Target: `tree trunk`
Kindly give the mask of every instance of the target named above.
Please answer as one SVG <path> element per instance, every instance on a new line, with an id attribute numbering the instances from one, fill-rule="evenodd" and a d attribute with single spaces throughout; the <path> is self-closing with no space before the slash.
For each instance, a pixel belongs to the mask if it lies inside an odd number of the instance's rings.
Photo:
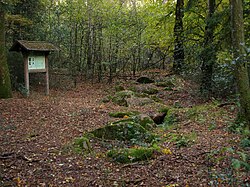
<path id="1" fill-rule="evenodd" d="M 183 22 L 182 20 L 184 16 L 184 0 L 177 0 L 175 16 L 176 16 L 175 19 L 174 34 L 175 42 L 174 40 L 175 45 L 174 50 L 174 60 L 173 69 L 176 74 L 180 74 L 182 70 L 184 62 L 184 55 L 183 36 Z"/>
<path id="2" fill-rule="evenodd" d="M 10 98 L 12 95 L 11 88 L 11 84 L 9 72 L 7 61 L 6 53 L 5 48 L 5 13 L 2 7 L 2 5 L 0 2 L 0 98 Z"/>
<path id="3" fill-rule="evenodd" d="M 246 56 L 244 33 L 243 16 L 243 11 L 242 0 L 231 0 L 231 8 L 232 30 L 232 38 L 233 54 L 235 66 L 235 74 L 238 90 L 240 96 L 240 100 L 241 108 L 239 117 L 240 116 L 247 120 L 248 126 L 249 129 L 250 125 L 250 91 L 249 78 L 247 68 L 247 64 L 245 56 Z"/>
<path id="4" fill-rule="evenodd" d="M 213 70 L 214 64 L 216 60 L 216 52 L 215 48 L 213 44 L 214 30 L 215 26 L 212 21 L 215 10 L 216 3 L 215 0 L 208 0 L 208 12 L 205 30 L 204 40 L 204 44 L 203 51 L 201 55 L 202 63 L 201 69 L 202 73 L 201 81 L 201 85 L 200 89 L 201 93 L 208 96 L 211 93 L 212 89 L 212 82 Z"/>

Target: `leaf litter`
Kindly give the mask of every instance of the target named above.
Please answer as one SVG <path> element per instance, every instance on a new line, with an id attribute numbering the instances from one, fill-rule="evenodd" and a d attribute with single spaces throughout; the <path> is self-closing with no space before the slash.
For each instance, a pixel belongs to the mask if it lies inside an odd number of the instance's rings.
<path id="1" fill-rule="evenodd" d="M 158 154 L 151 160 L 126 164 L 115 163 L 106 157 L 106 151 L 112 146 L 118 146 L 119 143 L 101 141 L 93 139 L 90 143 L 94 151 L 86 155 L 78 154 L 66 148 L 71 144 L 75 138 L 80 137 L 87 132 L 103 126 L 114 119 L 109 116 L 109 112 L 129 110 L 125 107 L 115 105 L 111 102 L 105 103 L 101 102 L 103 98 L 113 92 L 107 91 L 113 89 L 116 85 L 81 83 L 74 90 L 64 91 L 52 89 L 50 96 L 45 96 L 41 93 L 32 93 L 30 98 L 24 98 L 15 92 L 13 99 L 0 100 L 0 186 L 116 186 L 208 186 L 212 179 L 210 170 L 222 171 L 223 167 L 230 167 L 230 162 L 223 161 L 216 163 L 208 159 L 208 154 L 215 150 L 219 150 L 225 147 L 234 147 L 239 141 L 239 135 L 229 133 L 226 129 L 227 125 L 235 116 L 235 111 L 230 110 L 231 105 L 219 108 L 213 107 L 198 112 L 198 118 L 191 118 L 181 117 L 174 128 L 156 130 L 164 138 L 161 142 L 162 154 Z M 177 102 L 181 107 L 192 108 L 205 102 L 201 99 L 194 96 L 192 89 L 178 89 L 178 91 L 165 91 L 158 95 L 166 105 L 172 106 Z M 129 109 L 133 111 L 152 112 L 152 106 L 134 106 Z M 186 146 L 177 146 L 176 137 L 182 137 L 181 141 L 188 141 Z M 189 140 L 188 134 L 193 134 L 195 138 Z M 191 84 L 183 82 L 183 85 L 189 88 Z M 216 114 L 223 112 L 224 117 Z M 125 87 L 131 83 L 124 82 Z"/>

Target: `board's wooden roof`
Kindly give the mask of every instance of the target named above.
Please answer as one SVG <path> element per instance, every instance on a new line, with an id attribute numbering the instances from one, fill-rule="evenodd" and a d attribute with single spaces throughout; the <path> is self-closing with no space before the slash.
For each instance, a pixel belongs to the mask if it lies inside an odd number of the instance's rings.
<path id="1" fill-rule="evenodd" d="M 59 49 L 52 44 L 47 42 L 41 41 L 31 41 L 21 40 L 17 40 L 12 46 L 10 49 L 10 51 L 39 51 L 43 52 L 56 51 Z"/>

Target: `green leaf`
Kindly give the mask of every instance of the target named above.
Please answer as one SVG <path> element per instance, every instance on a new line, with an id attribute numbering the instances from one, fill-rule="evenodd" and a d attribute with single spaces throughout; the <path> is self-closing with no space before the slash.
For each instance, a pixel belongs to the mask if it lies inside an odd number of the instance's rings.
<path id="1" fill-rule="evenodd" d="M 238 169 L 242 168 L 241 167 L 241 161 L 237 159 L 232 159 L 232 167 L 237 170 Z"/>

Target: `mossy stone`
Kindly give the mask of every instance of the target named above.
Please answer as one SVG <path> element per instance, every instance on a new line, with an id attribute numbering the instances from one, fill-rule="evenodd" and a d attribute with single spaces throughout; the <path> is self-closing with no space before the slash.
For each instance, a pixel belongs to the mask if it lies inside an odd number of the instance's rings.
<path id="1" fill-rule="evenodd" d="M 128 104 L 126 100 L 126 98 L 131 98 L 134 94 L 134 92 L 133 91 L 125 90 L 124 91 L 116 92 L 115 94 L 112 98 L 112 102 L 120 106 L 128 106 Z"/>
<path id="2" fill-rule="evenodd" d="M 132 144 L 136 144 L 136 142 L 146 143 L 150 143 L 154 138 L 154 135 L 152 134 L 143 127 L 138 123 L 135 123 L 132 118 L 128 118 L 128 119 L 121 120 L 116 122 L 114 122 L 108 125 L 97 129 L 91 132 L 94 136 L 100 138 L 108 140 L 113 140 L 126 141 Z"/>
<path id="3" fill-rule="evenodd" d="M 123 112 L 119 111 L 117 112 L 113 112 L 109 113 L 109 116 L 117 118 L 123 118 L 125 116 L 131 117 L 137 115 L 141 113 L 137 111 L 129 111 Z"/>
<path id="4" fill-rule="evenodd" d="M 138 123 L 146 129 L 149 130 L 151 130 L 156 126 L 152 118 L 145 114 L 141 114 L 139 115 L 133 117 L 133 118 L 136 123 Z"/>
<path id="5" fill-rule="evenodd" d="M 115 161 L 121 163 L 132 163 L 134 162 L 148 160 L 152 158 L 156 150 L 153 148 L 149 148 L 142 147 L 138 148 L 133 148 L 127 149 L 129 148 L 123 149 L 114 149 L 107 152 L 107 156 L 111 158 Z"/>
<path id="6" fill-rule="evenodd" d="M 107 103 L 110 102 L 111 98 L 112 100 L 112 96 L 109 95 L 109 96 L 104 97 L 102 100 L 103 103 Z"/>
<path id="7" fill-rule="evenodd" d="M 144 98 L 140 97 L 136 97 L 132 96 L 134 97 L 128 98 L 126 99 L 128 106 L 132 106 L 130 107 L 137 106 L 143 106 L 155 103 L 153 100 L 147 97 L 142 97 Z"/>
<path id="8" fill-rule="evenodd" d="M 174 83 L 170 80 L 166 80 L 168 81 L 164 81 L 156 83 L 156 86 L 160 87 L 164 87 L 173 88 L 175 87 Z"/>
<path id="9" fill-rule="evenodd" d="M 116 87 L 115 85 L 115 90 L 116 92 L 123 91 L 126 89 L 121 85 L 117 85 Z"/>
<path id="10" fill-rule="evenodd" d="M 74 139 L 73 147 L 75 152 L 76 151 L 78 153 L 90 153 L 92 149 L 91 150 L 91 146 L 88 138 L 86 137 L 81 137 Z"/>
<path id="11" fill-rule="evenodd" d="M 150 95 L 157 94 L 159 91 L 157 87 L 151 84 L 149 85 L 138 85 L 135 87 L 134 88 L 133 92 L 134 91 L 140 94 L 148 94 L 145 96 Z"/>

